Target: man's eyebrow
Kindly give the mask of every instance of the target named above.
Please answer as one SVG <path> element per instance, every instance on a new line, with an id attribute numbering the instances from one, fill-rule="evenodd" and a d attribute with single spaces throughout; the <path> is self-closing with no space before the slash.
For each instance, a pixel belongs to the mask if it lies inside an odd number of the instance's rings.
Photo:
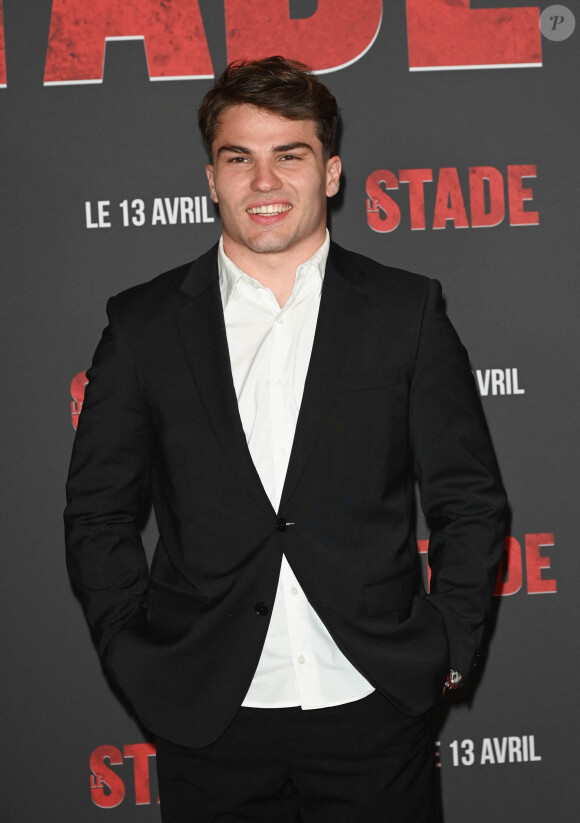
<path id="1" fill-rule="evenodd" d="M 216 155 L 220 156 L 219 155 L 223 152 L 230 152 L 242 154 L 252 154 L 251 150 L 245 147 L 233 144 L 225 144 L 218 149 Z"/>
<path id="2" fill-rule="evenodd" d="M 310 151 L 314 154 L 314 149 L 310 144 L 303 142 L 296 142 L 288 144 L 275 146 L 272 149 L 273 152 L 278 153 L 283 153 L 292 151 L 298 149 L 305 149 Z"/>

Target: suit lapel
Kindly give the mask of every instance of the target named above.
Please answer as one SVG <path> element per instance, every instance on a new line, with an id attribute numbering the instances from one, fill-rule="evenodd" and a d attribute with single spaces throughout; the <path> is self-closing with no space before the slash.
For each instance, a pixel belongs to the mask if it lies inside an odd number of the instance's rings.
<path id="1" fill-rule="evenodd" d="M 217 263 L 217 246 L 193 263 L 181 286 L 181 290 L 191 298 L 186 305 L 176 311 L 175 316 L 191 372 L 214 433 L 227 459 L 243 484 L 264 509 L 273 511 L 249 452 L 238 409 L 230 362 L 220 290 Z"/>
<path id="2" fill-rule="evenodd" d="M 180 288 L 191 299 L 174 313 L 190 369 L 213 431 L 226 457 L 244 485 L 264 509 L 273 511 L 249 452 L 239 413 L 231 369 L 219 283 L 217 263 L 217 246 L 193 263 Z M 290 460 L 281 499 L 281 511 L 288 502 L 306 465 L 331 406 L 368 298 L 352 286 L 353 273 L 344 266 L 341 249 L 332 244 L 328 258 L 316 331 Z"/>
<path id="3" fill-rule="evenodd" d="M 313 449 L 317 438 L 328 414 L 339 384 L 357 330 L 361 321 L 368 298 L 350 283 L 357 276 L 347 269 L 342 258 L 344 252 L 332 242 L 327 262 L 317 326 L 289 464 L 281 499 L 280 511 L 286 506 L 298 482 Z"/>

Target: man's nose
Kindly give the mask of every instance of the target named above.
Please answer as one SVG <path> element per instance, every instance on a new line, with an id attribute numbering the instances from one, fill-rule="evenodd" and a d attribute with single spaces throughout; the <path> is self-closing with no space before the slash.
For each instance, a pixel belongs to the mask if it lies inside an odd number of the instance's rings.
<path id="1" fill-rule="evenodd" d="M 270 191 L 279 189 L 281 186 L 281 182 L 274 166 L 269 162 L 260 162 L 256 164 L 252 181 L 252 189 L 259 191 Z"/>

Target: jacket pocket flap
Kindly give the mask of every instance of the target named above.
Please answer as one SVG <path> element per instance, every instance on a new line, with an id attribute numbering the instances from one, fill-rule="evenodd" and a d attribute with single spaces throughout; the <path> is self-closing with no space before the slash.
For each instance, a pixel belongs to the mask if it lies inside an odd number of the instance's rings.
<path id="1" fill-rule="evenodd" d="M 369 369 L 346 371 L 343 376 L 339 386 L 339 391 L 349 391 L 370 389 L 384 387 L 396 384 L 399 380 L 399 368 L 382 368 L 380 369 Z"/>

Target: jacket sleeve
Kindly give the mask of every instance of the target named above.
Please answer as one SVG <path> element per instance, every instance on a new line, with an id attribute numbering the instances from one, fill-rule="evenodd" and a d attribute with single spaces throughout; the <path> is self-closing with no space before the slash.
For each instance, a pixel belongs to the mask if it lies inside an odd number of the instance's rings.
<path id="1" fill-rule="evenodd" d="M 122 626 L 132 619 L 137 619 L 148 590 L 148 567 L 136 520 L 148 488 L 151 447 L 149 410 L 139 387 L 130 353 L 117 319 L 116 299 L 112 297 L 107 307 L 109 323 L 96 350 L 91 368 L 87 373 L 88 382 L 74 445 L 67 486 L 67 506 L 64 514 L 68 570 L 74 588 L 82 603 L 100 655 L 104 658 L 112 639 Z"/>
<path id="2" fill-rule="evenodd" d="M 428 556 L 431 573 L 429 602 L 443 614 L 448 634 L 451 666 L 467 678 L 475 661 L 490 607 L 505 537 L 506 499 L 490 438 L 466 352 L 444 311 L 440 283 L 431 280 L 425 302 L 411 385 L 410 404 L 410 428 L 416 475 L 419 483 L 421 505 L 431 529 Z"/>

